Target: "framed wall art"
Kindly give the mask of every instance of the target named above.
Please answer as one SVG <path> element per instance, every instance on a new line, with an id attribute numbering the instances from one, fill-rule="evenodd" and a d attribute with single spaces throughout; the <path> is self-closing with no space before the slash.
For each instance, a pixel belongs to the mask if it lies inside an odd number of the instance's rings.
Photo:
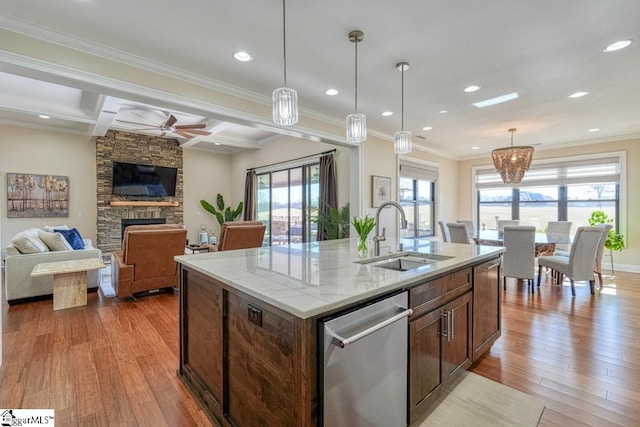
<path id="1" fill-rule="evenodd" d="M 14 218 L 62 217 L 68 217 L 69 197 L 69 178 L 65 176 L 43 175 L 19 173 L 7 173 L 7 218 Z"/>
<path id="2" fill-rule="evenodd" d="M 372 181 L 371 185 L 372 191 L 372 207 L 378 207 L 384 202 L 391 200 L 391 178 L 389 177 L 378 176 L 372 175 Z"/>

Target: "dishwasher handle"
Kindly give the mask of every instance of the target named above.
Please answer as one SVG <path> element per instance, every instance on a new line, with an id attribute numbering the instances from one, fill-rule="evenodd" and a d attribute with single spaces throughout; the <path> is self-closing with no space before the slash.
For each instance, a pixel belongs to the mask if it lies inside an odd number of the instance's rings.
<path id="1" fill-rule="evenodd" d="M 413 314 L 413 310 L 409 308 L 404 310 L 397 314 L 385 320 L 362 331 L 349 337 L 345 338 L 336 333 L 332 331 L 334 338 L 331 342 L 340 348 L 344 348 L 349 345 L 397 321 L 405 317 L 409 317 Z"/>

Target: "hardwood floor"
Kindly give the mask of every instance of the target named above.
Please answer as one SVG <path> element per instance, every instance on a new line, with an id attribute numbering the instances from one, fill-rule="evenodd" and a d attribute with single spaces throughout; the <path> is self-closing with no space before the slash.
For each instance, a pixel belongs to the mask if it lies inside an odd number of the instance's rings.
<path id="1" fill-rule="evenodd" d="M 51 300 L 8 307 L 3 301 L 3 364 L 0 370 L 0 408 L 54 408 L 57 424 L 63 426 L 121 425 L 126 426 L 209 426 L 213 425 L 175 373 L 178 363 L 178 296 L 164 293 L 131 300 L 105 299 L 98 293 L 91 293 L 87 306 L 53 312 Z M 547 275 L 536 295 L 531 295 L 524 286 L 509 281 L 503 295 L 503 335 L 472 371 L 541 399 L 546 405 L 540 426 L 607 425 L 639 425 L 640 412 L 640 274 L 619 273 L 615 281 L 608 281 L 603 292 L 590 297 L 587 285 L 577 283 L 577 296 L 572 299 L 569 287 L 552 286 Z"/>

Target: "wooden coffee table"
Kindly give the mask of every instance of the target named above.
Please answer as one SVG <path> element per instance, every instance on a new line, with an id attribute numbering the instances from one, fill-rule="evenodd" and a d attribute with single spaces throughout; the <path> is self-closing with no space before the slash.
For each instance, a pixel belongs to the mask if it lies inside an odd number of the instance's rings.
<path id="1" fill-rule="evenodd" d="M 104 268 L 105 266 L 98 258 L 91 258 L 89 259 L 83 259 L 42 263 L 36 265 L 31 274 L 32 277 L 49 275 L 53 275 L 54 282 L 53 287 L 53 311 L 85 305 L 87 304 L 87 272 Z"/>

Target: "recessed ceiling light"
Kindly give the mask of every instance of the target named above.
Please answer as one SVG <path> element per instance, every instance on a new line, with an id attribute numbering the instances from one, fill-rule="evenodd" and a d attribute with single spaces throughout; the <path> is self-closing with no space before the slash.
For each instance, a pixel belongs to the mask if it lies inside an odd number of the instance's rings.
<path id="1" fill-rule="evenodd" d="M 474 92 L 480 89 L 480 86 L 476 85 L 470 85 L 463 90 L 468 93 Z"/>
<path id="2" fill-rule="evenodd" d="M 330 96 L 334 96 L 338 94 L 339 93 L 338 90 L 334 89 L 327 89 L 325 92 L 326 95 Z"/>
<path id="3" fill-rule="evenodd" d="M 219 142 L 214 142 L 214 145 L 218 146 L 222 144 Z"/>
<path id="4" fill-rule="evenodd" d="M 426 126 L 421 129 L 427 131 L 434 129 L 430 126 Z"/>
<path id="5" fill-rule="evenodd" d="M 449 112 L 446 110 L 440 110 L 439 113 L 441 114 L 445 114 Z"/>
<path id="6" fill-rule="evenodd" d="M 385 111 L 381 113 L 381 115 L 386 117 L 389 116 L 393 115 L 393 112 L 389 111 Z"/>
<path id="7" fill-rule="evenodd" d="M 477 150 L 481 148 L 478 146 L 474 146 L 470 148 L 473 150 Z"/>
<path id="8" fill-rule="evenodd" d="M 593 129 L 589 129 L 588 132 L 596 132 L 600 131 L 600 128 L 591 128 Z"/>
<path id="9" fill-rule="evenodd" d="M 254 58 L 248 53 L 244 51 L 237 51 L 233 53 L 233 57 L 237 60 L 241 62 L 245 62 L 250 61 Z"/>
<path id="10" fill-rule="evenodd" d="M 579 98 L 584 96 L 588 94 L 590 92 L 583 91 L 579 91 L 574 93 L 570 95 L 569 94 L 569 98 Z"/>
<path id="11" fill-rule="evenodd" d="M 619 50 L 624 48 L 628 46 L 632 43 L 633 40 L 629 39 L 627 40 L 623 40 L 617 41 L 608 45 L 603 51 L 606 52 L 611 52 Z"/>
<path id="12" fill-rule="evenodd" d="M 518 98 L 519 96 L 517 92 L 512 92 L 514 93 L 510 93 L 496 97 L 477 102 L 472 104 L 478 108 L 482 108 L 506 102 Z"/>
<path id="13" fill-rule="evenodd" d="M 48 115 L 41 114 L 37 117 L 44 119 L 50 119 L 50 116 Z"/>

